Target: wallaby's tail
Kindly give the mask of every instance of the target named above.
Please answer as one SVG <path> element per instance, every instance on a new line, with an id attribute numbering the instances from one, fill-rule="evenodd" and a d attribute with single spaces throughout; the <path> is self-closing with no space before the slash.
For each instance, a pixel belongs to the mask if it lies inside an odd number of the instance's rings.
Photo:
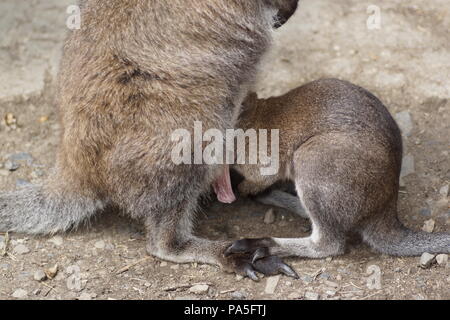
<path id="1" fill-rule="evenodd" d="M 89 199 L 83 197 L 70 195 L 63 192 L 58 193 L 49 191 L 42 187 L 38 186 L 32 186 L 23 188 L 13 192 L 0 193 L 0 231 L 5 232 L 9 231 L 21 233 L 34 234 L 52 234 L 57 232 L 64 231 L 76 226 L 81 222 L 94 214 L 98 210 L 103 208 L 103 203 L 100 201 Z"/>
<path id="2" fill-rule="evenodd" d="M 390 219 L 390 223 L 385 220 L 370 225 L 364 230 L 363 235 L 364 240 L 373 248 L 385 254 L 397 256 L 419 256 L 426 252 L 435 254 L 446 253 L 450 253 L 450 234 L 442 233 L 428 233 L 421 231 L 414 231 L 407 228 L 396 218 Z"/>

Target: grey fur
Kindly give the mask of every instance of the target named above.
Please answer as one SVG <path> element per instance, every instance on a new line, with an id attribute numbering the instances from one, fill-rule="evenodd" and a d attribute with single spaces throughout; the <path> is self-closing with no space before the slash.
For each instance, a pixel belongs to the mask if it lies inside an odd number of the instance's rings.
<path id="1" fill-rule="evenodd" d="M 280 129 L 280 173 L 270 177 L 260 176 L 259 166 L 245 165 L 234 165 L 235 169 L 247 179 L 237 187 L 241 193 L 254 195 L 271 186 L 277 180 L 294 180 L 299 199 L 312 223 L 313 231 L 311 237 L 287 239 L 277 238 L 269 239 L 243 240 L 232 247 L 245 251 L 255 247 L 267 246 L 271 254 L 320 258 L 344 253 L 347 233 L 360 233 L 365 242 L 378 251 L 387 254 L 401 256 L 412 256 L 424 253 L 450 253 L 450 235 L 442 233 L 427 233 L 408 229 L 397 219 L 397 204 L 402 156 L 402 142 L 399 128 L 380 100 L 364 89 L 344 81 L 333 79 L 326 79 L 309 83 L 279 98 L 258 101 L 254 94 L 246 100 L 239 124 L 242 129 Z M 277 200 L 264 198 L 265 203 L 280 205 Z M 292 203 L 280 206 L 292 208 Z"/>
<path id="2" fill-rule="evenodd" d="M 32 186 L 19 189 L 14 192 L 0 193 L 0 229 L 4 231 L 33 234 L 52 234 L 74 228 L 100 210 L 104 209 L 104 205 L 101 201 L 89 199 L 67 194 L 63 195 L 54 194 L 46 192 L 42 186 Z"/>
<path id="3" fill-rule="evenodd" d="M 251 257 L 241 255 L 225 257 L 223 253 L 230 245 L 230 241 L 211 241 L 193 236 L 193 222 L 198 198 L 221 172 L 219 167 L 202 165 L 175 165 L 171 159 L 171 152 L 176 143 L 170 139 L 176 129 L 193 130 L 195 121 L 201 121 L 206 129 L 212 128 L 223 130 L 234 127 L 243 100 L 252 86 L 260 59 L 270 45 L 276 16 L 279 12 L 284 21 L 295 12 L 297 0 L 233 0 L 221 1 L 199 0 L 131 0 L 127 1 L 107 0 L 83 0 L 81 8 L 82 20 L 81 29 L 71 32 L 65 44 L 60 70 L 58 100 L 63 131 L 57 155 L 55 173 L 42 188 L 37 187 L 0 195 L 0 230 L 33 233 L 52 233 L 66 230 L 91 216 L 107 203 L 119 206 L 130 216 L 144 221 L 148 232 L 147 253 L 176 262 L 205 262 L 219 265 L 232 272 L 248 273 L 251 268 Z"/>
<path id="4" fill-rule="evenodd" d="M 306 213 L 299 200 L 296 196 L 292 195 L 289 193 L 279 190 L 271 190 L 271 192 L 256 196 L 255 200 L 261 203 L 278 207 L 283 208 L 292 212 L 300 216 L 300 217 L 308 219 L 310 217 Z"/>

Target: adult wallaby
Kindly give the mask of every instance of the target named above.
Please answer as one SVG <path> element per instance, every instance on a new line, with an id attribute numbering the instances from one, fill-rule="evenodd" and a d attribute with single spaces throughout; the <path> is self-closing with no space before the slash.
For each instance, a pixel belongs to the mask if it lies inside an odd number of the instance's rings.
<path id="1" fill-rule="evenodd" d="M 329 79 L 312 82 L 296 89 L 281 97 L 259 101 L 254 93 L 245 102 L 238 126 L 243 129 L 280 129 L 279 151 L 280 169 L 278 174 L 264 177 L 260 172 L 261 165 L 236 165 L 232 166 L 246 179 L 237 187 L 242 195 L 256 195 L 280 180 L 294 180 L 299 199 L 285 192 L 276 191 L 256 197 L 262 202 L 287 208 L 311 219 L 313 231 L 311 236 L 304 238 L 283 239 L 279 238 L 249 239 L 238 240 L 227 253 L 239 253 L 259 251 L 254 257 L 255 266 L 259 257 L 270 255 L 321 258 L 344 253 L 346 236 L 350 232 L 359 233 L 365 242 L 378 251 L 389 255 L 406 256 L 420 255 L 425 252 L 436 253 L 450 253 L 450 234 L 418 232 L 403 227 L 397 216 L 397 203 L 402 156 L 402 140 L 399 128 L 383 104 L 373 95 L 364 89 L 344 81 Z M 215 190 L 231 189 L 223 187 Z"/>
<path id="2" fill-rule="evenodd" d="M 252 84 L 260 59 L 270 45 L 274 25 L 278 26 L 286 21 L 295 11 L 298 0 L 81 0 L 82 28 L 71 33 L 65 45 L 59 78 L 59 102 L 63 132 L 53 173 L 43 185 L 0 194 L 0 230 L 34 234 L 49 234 L 66 230 L 77 225 L 109 204 L 119 205 L 130 217 L 144 220 L 148 234 L 147 249 L 149 253 L 160 258 L 180 263 L 195 261 L 220 265 L 226 269 L 255 277 L 252 255 L 240 255 L 224 256 L 224 252 L 232 243 L 228 241 L 210 241 L 193 235 L 193 220 L 198 198 L 222 172 L 219 166 L 203 165 L 175 165 L 171 158 L 171 151 L 177 142 L 171 139 L 172 133 L 179 127 L 193 132 L 194 122 L 201 121 L 205 130 L 212 128 L 222 130 L 234 127 L 241 104 Z M 291 270 L 279 260 L 274 265 L 272 259 L 269 264 L 273 270 Z"/>

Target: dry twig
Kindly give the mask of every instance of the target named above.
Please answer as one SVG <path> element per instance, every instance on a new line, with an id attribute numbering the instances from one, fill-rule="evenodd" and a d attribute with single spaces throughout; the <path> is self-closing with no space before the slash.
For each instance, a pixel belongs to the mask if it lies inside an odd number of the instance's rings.
<path id="1" fill-rule="evenodd" d="M 7 250 L 8 252 L 9 239 L 10 241 L 9 237 L 9 233 L 7 232 L 3 235 L 5 236 L 4 241 L 4 247 L 1 253 L 1 256 L 5 256 L 8 254 Z"/>
<path id="2" fill-rule="evenodd" d="M 163 288 L 162 290 L 167 292 L 168 291 L 175 291 L 179 289 L 184 289 L 192 287 L 198 285 L 203 285 L 212 286 L 212 284 L 210 283 L 195 283 L 193 284 L 185 284 L 177 285 L 169 287 Z"/>
<path id="3" fill-rule="evenodd" d="M 129 270 L 133 267 L 137 265 L 150 259 L 150 257 L 146 257 L 144 258 L 139 260 L 122 268 L 117 271 L 117 275 L 125 272 Z"/>

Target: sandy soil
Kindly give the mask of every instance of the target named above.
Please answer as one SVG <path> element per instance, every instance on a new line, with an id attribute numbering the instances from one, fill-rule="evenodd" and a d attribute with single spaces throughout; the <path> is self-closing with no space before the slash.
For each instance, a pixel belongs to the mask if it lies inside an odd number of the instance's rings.
<path id="1" fill-rule="evenodd" d="M 448 187 L 450 180 L 449 142 L 450 130 L 450 4 L 447 0 L 419 1 L 377 1 L 381 14 L 381 28 L 372 30 L 366 26 L 372 13 L 367 11 L 372 2 L 357 0 L 304 0 L 296 16 L 285 26 L 277 32 L 273 50 L 265 59 L 258 85 L 260 95 L 264 97 L 281 94 L 308 81 L 324 77 L 338 77 L 366 87 L 380 97 L 401 123 L 404 133 L 406 164 L 400 197 L 400 217 L 410 227 L 420 229 L 428 219 L 435 222 L 435 231 L 450 231 L 450 215 L 448 199 Z M 88 226 L 75 232 L 50 238 L 34 238 L 11 233 L 7 256 L 0 257 L 0 299 L 231 299 L 450 299 L 450 267 L 436 265 L 426 270 L 419 267 L 419 258 L 396 258 L 379 255 L 358 242 L 351 243 L 345 256 L 324 260 L 289 259 L 301 277 L 300 281 L 278 276 L 257 283 L 223 272 L 212 266 L 191 264 L 177 265 L 146 256 L 141 226 L 111 212 L 100 216 Z M 60 131 L 54 100 L 56 75 L 62 42 L 67 31 L 65 24 L 69 0 L 33 0 L 18 4 L 16 0 L 3 0 L 0 4 L 0 114 L 3 119 L 8 113 L 14 115 L 0 125 L 0 190 L 11 189 L 27 183 L 37 183 L 46 177 L 52 165 Z M 305 236 L 309 229 L 309 222 L 277 209 L 274 224 L 265 224 L 262 219 L 269 208 L 241 198 L 237 203 L 227 206 L 215 203 L 198 216 L 198 234 L 215 239 L 269 236 Z M 54 278 L 39 282 L 33 278 L 41 272 L 56 265 L 59 270 Z M 207 282 L 209 290 L 196 294 L 190 291 L 191 285 Z M 20 167 L 14 172 L 8 171 L 10 155 Z M 377 289 L 368 285 L 380 271 L 380 285 Z M 273 293 L 266 287 L 276 283 Z M 0 234 L 0 243 L 5 242 L 5 236 Z"/>

